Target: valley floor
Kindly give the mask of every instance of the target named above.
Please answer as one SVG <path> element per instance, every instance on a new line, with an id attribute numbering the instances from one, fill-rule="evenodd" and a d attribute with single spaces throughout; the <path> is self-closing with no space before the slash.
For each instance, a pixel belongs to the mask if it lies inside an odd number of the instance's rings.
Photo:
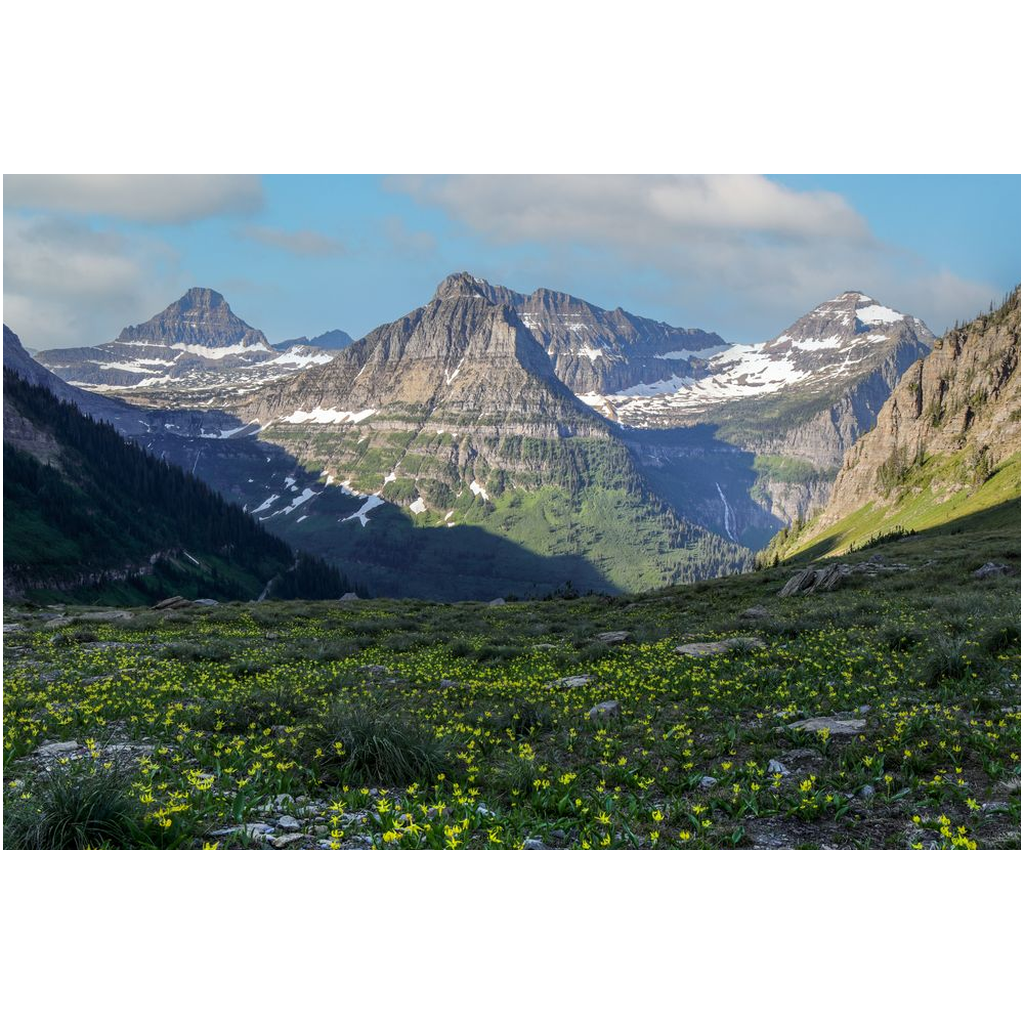
<path id="1" fill-rule="evenodd" d="M 4 681 L 5 846 L 315 849 L 474 848 L 1020 848 L 1020 611 L 1019 530 L 1004 528 L 894 540 L 844 558 L 856 570 L 833 592 L 782 598 L 777 593 L 795 569 L 784 567 L 646 594 L 486 605 L 385 601 L 239 604 L 134 613 L 114 621 L 53 617 L 58 610 L 11 606 L 5 610 Z M 1003 567 L 975 576 L 986 562 Z"/>

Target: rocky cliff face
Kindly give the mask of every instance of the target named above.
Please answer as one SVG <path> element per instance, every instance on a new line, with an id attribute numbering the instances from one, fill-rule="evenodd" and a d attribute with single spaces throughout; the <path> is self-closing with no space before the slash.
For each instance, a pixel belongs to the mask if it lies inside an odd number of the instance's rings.
<path id="1" fill-rule="evenodd" d="M 849 448 L 827 504 L 810 536 L 871 502 L 883 504 L 899 499 L 901 482 L 928 459 L 937 467 L 956 456 L 959 472 L 931 474 L 930 484 L 936 503 L 962 489 L 978 486 L 986 472 L 1020 450 L 1020 350 L 1021 334 L 1020 287 L 1001 308 L 951 331 L 935 342 L 932 351 L 905 372 L 878 414 L 876 426 Z"/>
<path id="2" fill-rule="evenodd" d="M 447 277 L 438 288 L 437 296 L 470 286 L 496 304 L 510 306 L 551 359 L 556 375 L 576 394 L 606 394 L 669 377 L 700 373 L 709 356 L 728 347 L 719 335 L 694 328 L 681 328 L 631 314 L 619 308 L 611 312 L 571 295 L 541 288 L 528 295 L 475 278 L 464 272 Z"/>
<path id="3" fill-rule="evenodd" d="M 428 419 L 437 430 L 472 427 L 490 434 L 514 423 L 517 434 L 541 437 L 582 434 L 607 435 L 610 427 L 580 403 L 555 375 L 547 355 L 510 306 L 492 302 L 472 278 L 465 276 L 445 280 L 432 301 L 397 321 L 378 328 L 357 343 L 342 351 L 332 362 L 266 388 L 239 407 L 243 416 L 268 424 L 275 421 L 292 424 L 365 423 L 367 428 L 422 426 Z"/>

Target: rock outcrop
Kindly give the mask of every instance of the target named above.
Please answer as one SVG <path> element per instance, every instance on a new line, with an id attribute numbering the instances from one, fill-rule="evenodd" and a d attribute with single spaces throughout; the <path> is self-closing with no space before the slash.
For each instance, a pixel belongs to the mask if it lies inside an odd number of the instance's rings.
<path id="1" fill-rule="evenodd" d="M 885 504 L 898 500 L 902 480 L 927 458 L 944 459 L 959 455 L 959 472 L 933 474 L 930 484 L 936 503 L 956 492 L 980 485 L 989 470 L 1020 449 L 1021 378 L 1020 373 L 1021 314 L 1019 287 L 1000 308 L 952 330 L 936 341 L 930 355 L 915 362 L 903 375 L 878 415 L 876 426 L 848 451 L 827 505 L 805 540 L 870 502 Z"/>

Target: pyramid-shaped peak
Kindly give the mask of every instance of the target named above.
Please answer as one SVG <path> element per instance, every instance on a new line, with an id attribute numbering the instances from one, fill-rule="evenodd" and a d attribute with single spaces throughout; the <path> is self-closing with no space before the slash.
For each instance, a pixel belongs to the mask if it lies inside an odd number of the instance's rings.
<path id="1" fill-rule="evenodd" d="M 486 281 L 476 277 L 465 271 L 461 271 L 450 275 L 440 282 L 434 294 L 434 300 L 445 300 L 463 297 L 482 297 L 487 298 L 490 287 Z"/>
<path id="2" fill-rule="evenodd" d="M 150 341 L 163 344 L 190 344 L 211 347 L 221 347 L 240 344 L 268 347 L 264 335 L 250 326 L 233 313 L 223 295 L 213 289 L 202 287 L 193 287 L 163 310 L 144 323 L 124 328 L 119 336 L 118 341 Z"/>

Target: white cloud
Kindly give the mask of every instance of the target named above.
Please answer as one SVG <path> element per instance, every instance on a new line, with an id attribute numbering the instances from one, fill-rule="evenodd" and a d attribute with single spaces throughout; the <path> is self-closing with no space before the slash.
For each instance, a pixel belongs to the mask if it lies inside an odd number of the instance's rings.
<path id="1" fill-rule="evenodd" d="M 65 218 L 29 216 L 9 213 L 4 217 L 4 322 L 32 349 L 100 344 L 112 340 L 126 324 L 143 321 L 163 307 L 182 285 L 175 251 L 161 243 L 130 238 L 113 231 L 98 231 Z"/>
<path id="2" fill-rule="evenodd" d="M 239 235 L 267 246 L 280 249 L 299 256 L 327 257 L 341 255 L 347 251 L 342 241 L 311 230 L 297 230 L 291 231 L 267 226 L 249 225 L 239 230 Z"/>
<path id="3" fill-rule="evenodd" d="M 487 241 L 520 248 L 503 252 L 504 263 L 517 252 L 521 276 L 543 274 L 536 284 L 575 292 L 589 299 L 668 319 L 685 326 L 703 326 L 739 341 L 763 341 L 824 300 L 847 289 L 861 288 L 888 304 L 922 317 L 936 331 L 986 305 L 996 290 L 986 283 L 966 280 L 876 240 L 865 220 L 841 195 L 825 191 L 798 192 L 759 175 L 474 175 L 470 176 L 404 176 L 388 179 L 389 187 L 437 208 Z M 601 296 L 592 292 L 595 279 L 605 282 Z"/>
<path id="4" fill-rule="evenodd" d="M 258 176 L 252 175 L 4 175 L 4 208 L 106 216 L 147 223 L 185 223 L 217 215 L 250 213 L 259 209 L 263 202 L 262 186 Z"/>
<path id="5" fill-rule="evenodd" d="M 438 207 L 482 233 L 504 242 L 554 241 L 635 246 L 639 244 L 675 245 L 686 239 L 712 233 L 761 233 L 787 238 L 821 238 L 868 239 L 868 226 L 840 195 L 827 192 L 796 192 L 763 177 L 748 175 L 473 175 L 469 176 L 403 176 L 390 179 L 391 186 Z"/>

